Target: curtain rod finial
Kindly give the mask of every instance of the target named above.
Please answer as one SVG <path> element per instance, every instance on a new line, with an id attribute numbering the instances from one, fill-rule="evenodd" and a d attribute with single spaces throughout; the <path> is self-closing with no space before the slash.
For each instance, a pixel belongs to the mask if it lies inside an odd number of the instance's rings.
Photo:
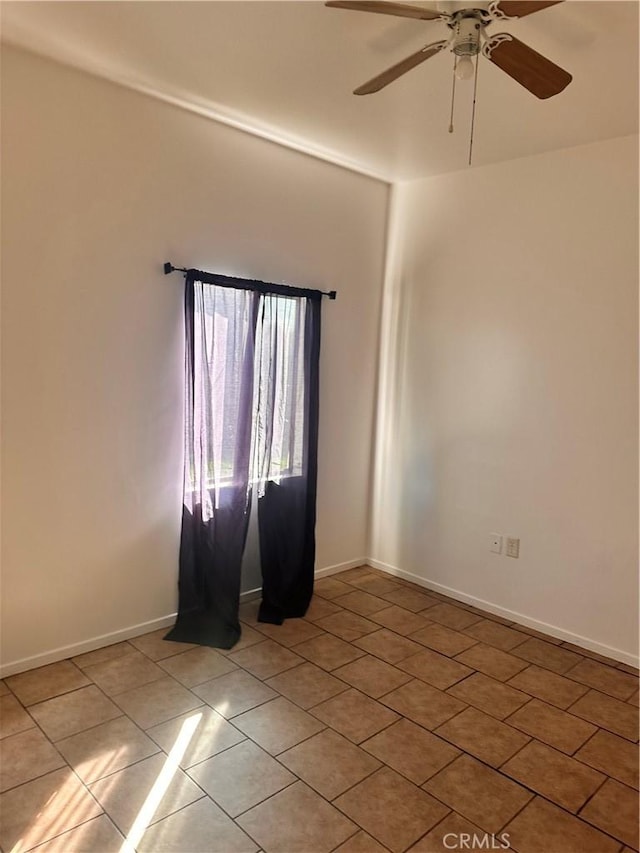
<path id="1" fill-rule="evenodd" d="M 333 290 L 331 291 L 330 291 L 328 295 L 330 300 L 335 300 L 337 296 L 337 291 Z"/>
<path id="2" fill-rule="evenodd" d="M 169 274 L 173 272 L 175 268 L 173 266 L 170 262 L 165 262 L 164 265 L 164 273 L 165 275 Z"/>

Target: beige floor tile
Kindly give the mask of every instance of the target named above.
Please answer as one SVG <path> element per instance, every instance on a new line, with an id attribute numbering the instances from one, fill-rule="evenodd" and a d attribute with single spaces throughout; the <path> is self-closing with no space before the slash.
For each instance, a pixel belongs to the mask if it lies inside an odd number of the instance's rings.
<path id="1" fill-rule="evenodd" d="M 163 639 L 170 630 L 169 628 L 164 628 L 136 637 L 128 641 L 147 657 L 154 661 L 160 660 L 196 647 L 194 644 L 171 641 Z"/>
<path id="2" fill-rule="evenodd" d="M 331 576 L 335 579 L 348 583 L 359 580 L 363 578 L 369 578 L 378 577 L 378 572 L 371 567 L 365 564 L 342 571 Z"/>
<path id="3" fill-rule="evenodd" d="M 466 705 L 459 700 L 418 680 L 413 680 L 394 691 L 384 696 L 381 701 L 386 705 L 404 716 L 429 729 L 434 729 L 464 709 Z"/>
<path id="4" fill-rule="evenodd" d="M 526 630 L 521 626 L 508 619 L 481 609 L 462 601 L 457 601 L 455 605 L 479 616 L 480 618 L 487 619 L 498 624 L 504 625 L 506 627 L 512 627 L 516 630 L 523 631 Z"/>
<path id="5" fill-rule="evenodd" d="M 378 698 L 410 680 L 411 676 L 392 666 L 369 655 L 367 655 L 334 671 L 334 675 L 373 698 Z"/>
<path id="6" fill-rule="evenodd" d="M 154 822 L 180 809 L 204 796 L 202 790 L 180 769 L 169 764 L 166 755 L 157 754 L 89 785 L 89 789 L 105 811 L 124 835 L 129 833 L 142 810 L 149 810 L 148 823 Z"/>
<path id="7" fill-rule="evenodd" d="M 501 681 L 507 681 L 528 666 L 525 662 L 508 653 L 484 644 L 478 644 L 456 656 L 456 660 L 472 668 Z"/>
<path id="8" fill-rule="evenodd" d="M 255 744 L 249 741 L 245 741 L 191 768 L 189 774 L 230 816 L 235 817 L 291 784 L 295 781 L 295 777 L 281 765 Z"/>
<path id="9" fill-rule="evenodd" d="M 282 625 L 276 625 L 265 623 L 257 623 L 257 630 L 265 636 L 282 645 L 289 648 L 300 643 L 322 634 L 322 629 L 318 627 L 310 621 L 300 618 L 286 619 Z"/>
<path id="10" fill-rule="evenodd" d="M 396 663 L 421 651 L 423 646 L 403 636 L 399 635 L 388 629 L 383 628 L 354 641 L 354 645 L 375 656 L 389 663 Z"/>
<path id="11" fill-rule="evenodd" d="M 443 654 L 451 657 L 459 654 L 477 643 L 477 640 L 459 632 L 446 627 L 446 626 L 433 623 L 424 628 L 419 631 L 412 634 L 411 638 L 432 649 Z"/>
<path id="12" fill-rule="evenodd" d="M 73 663 L 81 669 L 91 665 L 126 656 L 137 650 L 128 642 L 120 642 L 82 654 L 71 659 Z"/>
<path id="13" fill-rule="evenodd" d="M 506 721 L 510 725 L 539 740 L 567 754 L 572 754 L 595 733 L 597 727 L 571 714 L 554 707 L 537 699 L 532 699 L 529 703 L 510 716 Z"/>
<path id="14" fill-rule="evenodd" d="M 281 697 L 233 718 L 233 724 L 272 755 L 278 754 L 321 730 L 324 726 L 320 721 L 287 700 Z"/>
<path id="15" fill-rule="evenodd" d="M 91 782 L 115 772 L 158 752 L 158 746 L 149 738 L 131 721 L 125 717 L 121 717 L 57 742 L 56 746 L 83 781 Z"/>
<path id="16" fill-rule="evenodd" d="M 34 705 L 30 707 L 30 712 L 45 733 L 53 742 L 120 716 L 123 712 L 93 684 Z"/>
<path id="17" fill-rule="evenodd" d="M 616 668 L 620 670 L 625 673 L 633 675 L 636 679 L 640 678 L 640 670 L 636 667 L 625 663 L 619 662 L 615 662 Z M 609 665 L 613 665 L 610 659 L 605 660 Z"/>
<path id="18" fill-rule="evenodd" d="M 638 788 L 639 780 L 638 747 L 629 741 L 605 730 L 598 730 L 594 736 L 575 754 L 575 758 L 613 778 L 631 787 Z"/>
<path id="19" fill-rule="evenodd" d="M 34 720 L 15 697 L 9 693 L 0 696 L 0 738 L 2 738 L 19 733 L 35 726 Z"/>
<path id="20" fill-rule="evenodd" d="M 545 642 L 564 647 L 566 646 L 561 639 L 555 638 L 545 633 L 524 625 L 519 624 L 514 622 L 515 623 L 508 623 L 521 632 L 533 637 L 537 638 Z M 578 650 L 576 646 L 574 650 L 581 654 L 583 650 Z M 496 619 L 492 614 L 489 618 Z"/>
<path id="21" fill-rule="evenodd" d="M 529 741 L 529 737 L 475 708 L 468 708 L 435 730 L 438 735 L 490 765 L 497 768 L 519 750 Z"/>
<path id="22" fill-rule="evenodd" d="M 238 652 L 233 652 L 228 658 L 258 678 L 263 679 L 268 678 L 303 662 L 303 659 L 293 652 L 268 639 L 263 642 L 253 645 Z"/>
<path id="23" fill-rule="evenodd" d="M 536 666 L 531 666 L 509 679 L 508 684 L 539 699 L 557 707 L 565 710 L 588 691 L 587 687 Z"/>
<path id="24" fill-rule="evenodd" d="M 174 746 L 186 726 L 197 720 L 197 725 L 185 751 L 179 761 L 180 767 L 187 768 L 239 743 L 245 739 L 244 735 L 215 711 L 208 707 L 203 706 L 149 729 L 146 733 L 168 754 Z"/>
<path id="25" fill-rule="evenodd" d="M 348 689 L 345 683 L 311 663 L 304 663 L 299 666 L 279 674 L 265 682 L 270 687 L 304 709 L 308 709 Z"/>
<path id="26" fill-rule="evenodd" d="M 601 692 L 622 700 L 629 699 L 638 689 L 638 678 L 592 660 L 585 659 L 572 668 L 566 673 L 567 677 L 596 689 Z"/>
<path id="27" fill-rule="evenodd" d="M 369 618 L 373 621 L 395 632 L 404 636 L 415 632 L 427 626 L 431 622 L 425 617 L 418 613 L 414 613 L 396 605 L 391 605 L 370 615 Z"/>
<path id="28" fill-rule="evenodd" d="M 185 688 L 172 678 L 167 677 L 128 691 L 114 695 L 114 699 L 120 708 L 143 729 L 149 728 L 188 711 L 198 708 L 203 704 L 201 699 Z"/>
<path id="29" fill-rule="evenodd" d="M 398 662 L 397 666 L 401 669 L 439 689 L 444 690 L 472 674 L 473 670 L 461 663 L 425 647 L 417 654 Z"/>
<path id="30" fill-rule="evenodd" d="M 375 623 L 359 615 L 349 611 L 341 610 L 339 612 L 323 618 L 316 621 L 316 624 L 330 633 L 335 635 L 348 642 L 358 639 L 368 633 L 378 630 L 379 626 Z"/>
<path id="31" fill-rule="evenodd" d="M 520 853 L 550 853 L 555 850 L 559 853 L 617 853 L 620 844 L 564 810 L 538 797 L 537 797 L 503 829 L 509 836 L 510 845 Z"/>
<path id="32" fill-rule="evenodd" d="M 362 828 L 391 851 L 398 853 L 405 850 L 429 830 L 447 814 L 447 808 L 427 794 L 390 769 L 385 767 L 370 776 L 337 799 L 335 804 Z"/>
<path id="33" fill-rule="evenodd" d="M 22 704 L 28 706 L 84 686 L 90 683 L 87 677 L 71 661 L 65 660 L 16 675 L 6 679 L 7 684 Z"/>
<path id="34" fill-rule="evenodd" d="M 489 833 L 498 833 L 512 817 L 518 813 L 533 795 L 523 787 L 467 755 L 462 755 L 425 784 L 424 788 L 455 811 Z M 546 853 L 552 853 L 550 848 Z"/>
<path id="35" fill-rule="evenodd" d="M 294 651 L 323 669 L 331 671 L 364 655 L 363 651 L 333 635 L 324 633 L 320 636 L 307 641 L 294 647 Z"/>
<path id="36" fill-rule="evenodd" d="M 0 741 L 0 791 L 5 791 L 44 775 L 63 766 L 66 763 L 58 751 L 43 734 L 39 729 L 33 728 L 5 738 Z"/>
<path id="37" fill-rule="evenodd" d="M 166 677 L 166 672 L 139 651 L 122 657 L 85 667 L 84 673 L 106 693 L 111 696 L 153 681 Z"/>
<path id="38" fill-rule="evenodd" d="M 363 743 L 362 748 L 419 786 L 461 754 L 459 750 L 409 720 L 402 719 Z"/>
<path id="39" fill-rule="evenodd" d="M 355 743 L 360 743 L 388 726 L 398 719 L 398 715 L 374 700 L 354 689 L 349 689 L 343 693 L 311 709 L 310 713 Z"/>
<path id="40" fill-rule="evenodd" d="M 639 844 L 639 829 L 640 823 L 638 791 L 609 778 L 580 812 L 580 817 L 628 845 L 637 851 Z"/>
<path id="41" fill-rule="evenodd" d="M 333 600 L 336 604 L 346 609 L 364 616 L 367 616 L 388 607 L 388 601 L 361 590 L 355 590 L 345 595 L 339 597 Z"/>
<path id="42" fill-rule="evenodd" d="M 2 696 L 6 695 L 10 693 L 9 689 L 6 685 L 4 681 L 5 680 L 0 680 L 0 696 Z"/>
<path id="43" fill-rule="evenodd" d="M 190 688 L 237 669 L 237 666 L 213 648 L 201 646 L 159 661 L 159 665 L 174 678 L 185 686 Z"/>
<path id="44" fill-rule="evenodd" d="M 447 851 L 469 851 L 472 840 L 472 836 L 476 835 L 484 843 L 486 832 L 458 814 L 451 812 L 432 830 L 415 844 L 407 853 L 447 853 Z M 500 845 L 501 839 L 496 837 L 495 844 Z M 501 849 L 498 845 L 497 849 Z"/>
<path id="45" fill-rule="evenodd" d="M 613 698 L 594 690 L 590 690 L 587 694 L 582 697 L 570 708 L 570 712 L 594 724 L 635 742 L 638 742 L 638 727 L 639 721 L 638 708 Z"/>
<path id="46" fill-rule="evenodd" d="M 616 668 L 623 665 L 612 659 L 599 654 L 591 650 L 568 642 L 562 641 L 560 644 L 562 648 L 566 648 L 578 654 Z M 553 642 L 553 638 L 546 638 L 550 641 Z"/>
<path id="47" fill-rule="evenodd" d="M 524 747 L 521 751 L 502 766 L 502 772 L 571 812 L 577 812 L 604 781 L 605 777 L 600 773 L 584 765 L 572 758 L 544 744 L 533 741 Z"/>
<path id="48" fill-rule="evenodd" d="M 582 660 L 581 656 L 569 650 L 536 638 L 531 638 L 517 646 L 512 653 L 516 656 L 559 674 L 564 674 Z"/>
<path id="49" fill-rule="evenodd" d="M 528 640 L 528 635 L 488 619 L 476 622 L 476 623 L 465 629 L 465 633 L 487 645 L 495 647 L 504 651 L 509 651 Z"/>
<path id="50" fill-rule="evenodd" d="M 498 719 L 503 719 L 531 700 L 529 695 L 481 673 L 475 673 L 464 680 L 449 688 L 448 693 Z"/>
<path id="51" fill-rule="evenodd" d="M 324 617 L 340 611 L 341 608 L 333 602 L 316 596 L 313 596 L 305 615 L 305 620 L 313 622 Z"/>
<path id="52" fill-rule="evenodd" d="M 251 675 L 243 671 L 236 671 L 195 687 L 192 691 L 206 702 L 210 706 L 227 719 L 244 712 L 278 696 L 273 690 Z"/>
<path id="53" fill-rule="evenodd" d="M 2 816 L 0 823 L 0 845 L 3 850 L 15 853 L 27 850 L 102 813 L 102 809 L 70 769 L 65 768 L 50 773 L 1 795 L 0 800 L 0 812 Z M 67 847 L 66 853 L 71 853 Z"/>
<path id="54" fill-rule="evenodd" d="M 280 755 L 279 760 L 307 784 L 328 800 L 332 800 L 379 768 L 381 764 L 378 760 L 331 729 L 327 729 Z"/>
<path id="55" fill-rule="evenodd" d="M 297 782 L 289 787 L 242 815 L 237 822 L 262 848 L 267 853 L 328 853 L 354 833 L 358 828 L 336 809 L 302 782 Z"/>
<path id="56" fill-rule="evenodd" d="M 444 602 L 429 608 L 428 615 L 428 619 L 432 621 L 453 629 L 461 631 L 477 623 L 481 620 L 480 616 L 459 607 Z"/>
<path id="57" fill-rule="evenodd" d="M 640 705 L 640 691 L 636 691 L 627 701 L 631 704 L 638 706 Z"/>
<path id="58" fill-rule="evenodd" d="M 197 851 L 206 851 L 206 853 L 252 853 L 258 849 L 256 844 L 228 817 L 210 799 L 206 798 L 189 805 L 149 827 L 137 847 L 138 853 L 183 853 Z"/>
<path id="59" fill-rule="evenodd" d="M 107 815 L 102 814 L 64 833 L 37 847 L 37 853 L 90 853 L 120 853 L 124 838 Z"/>
<path id="60" fill-rule="evenodd" d="M 380 596 L 391 603 L 415 613 L 425 611 L 438 604 L 439 600 L 414 587 L 403 586 L 398 589 L 391 591 Z M 427 613 L 426 618 L 429 618 Z"/>
<path id="61" fill-rule="evenodd" d="M 376 840 L 361 830 L 354 835 L 336 849 L 333 853 L 388 853 L 388 849 L 379 844 Z"/>
<path id="62" fill-rule="evenodd" d="M 374 595 L 381 597 L 391 592 L 396 591 L 402 587 L 394 580 L 390 578 L 371 574 L 358 580 L 350 581 L 351 585 Z"/>
<path id="63" fill-rule="evenodd" d="M 353 590 L 351 586 L 335 579 L 331 577 L 327 577 L 315 582 L 314 587 L 314 594 L 326 599 L 331 600 L 343 595 L 347 594 Z"/>

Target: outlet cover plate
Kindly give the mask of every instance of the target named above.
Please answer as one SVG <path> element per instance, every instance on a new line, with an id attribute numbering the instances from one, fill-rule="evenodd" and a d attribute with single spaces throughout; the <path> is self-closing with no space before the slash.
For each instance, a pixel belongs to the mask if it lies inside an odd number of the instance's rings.
<path id="1" fill-rule="evenodd" d="M 519 558 L 519 550 L 520 542 L 519 538 L 507 537 L 506 540 L 506 556 L 514 558 Z"/>
<path id="2" fill-rule="evenodd" d="M 490 538 L 490 551 L 494 553 L 501 554 L 502 552 L 502 535 L 494 533 L 489 534 Z"/>

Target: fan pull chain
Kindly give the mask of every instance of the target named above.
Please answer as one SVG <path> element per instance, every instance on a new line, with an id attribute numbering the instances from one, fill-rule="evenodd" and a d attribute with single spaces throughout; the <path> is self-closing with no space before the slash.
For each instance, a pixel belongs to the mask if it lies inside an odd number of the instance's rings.
<path id="1" fill-rule="evenodd" d="M 456 71 L 458 59 L 457 55 L 454 54 L 453 79 L 452 87 L 451 106 L 450 122 L 448 130 L 449 133 L 453 133 L 454 129 L 453 121 L 454 115 L 455 92 L 456 88 Z"/>
<path id="2" fill-rule="evenodd" d="M 472 153 L 473 147 L 474 129 L 476 105 L 476 99 L 479 62 L 480 55 L 479 52 L 476 56 L 474 84 L 473 101 L 471 123 L 470 141 L 469 150 L 469 160 L 468 165 L 470 166 L 472 162 Z"/>

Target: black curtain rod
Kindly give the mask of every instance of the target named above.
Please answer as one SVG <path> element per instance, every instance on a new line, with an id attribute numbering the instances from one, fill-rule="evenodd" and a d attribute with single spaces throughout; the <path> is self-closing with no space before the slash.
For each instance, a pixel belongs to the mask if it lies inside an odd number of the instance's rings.
<path id="1" fill-rule="evenodd" d="M 186 276 L 190 274 L 199 280 L 222 286 L 256 290 L 265 293 L 275 293 L 281 295 L 307 296 L 312 298 L 316 295 L 327 296 L 331 300 L 335 300 L 338 292 L 334 290 L 326 292 L 310 289 L 293 287 L 280 284 L 237 278 L 199 270 L 176 267 L 169 262 L 164 262 L 164 274 L 167 275 L 176 271 L 183 272 Z"/>

